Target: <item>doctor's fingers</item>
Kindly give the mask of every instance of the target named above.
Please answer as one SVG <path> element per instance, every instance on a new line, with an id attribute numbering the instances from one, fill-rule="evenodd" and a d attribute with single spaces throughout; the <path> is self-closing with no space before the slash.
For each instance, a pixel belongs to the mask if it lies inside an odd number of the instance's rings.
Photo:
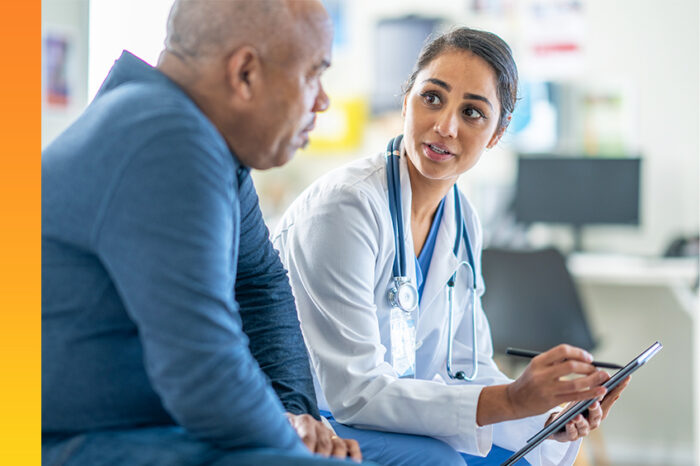
<path id="1" fill-rule="evenodd" d="M 578 432 L 575 425 L 574 421 L 569 421 L 565 426 L 565 437 L 566 441 L 573 441 L 577 439 L 577 436 Z"/>
<path id="2" fill-rule="evenodd" d="M 591 354 L 584 350 L 567 344 L 561 344 L 549 350 L 548 350 L 533 358 L 533 362 L 535 361 L 549 365 L 561 362 L 565 360 L 573 360 L 585 363 L 589 363 L 593 361 L 593 358 Z"/>
<path id="3" fill-rule="evenodd" d="M 579 433 L 574 420 L 572 420 L 565 424 L 563 431 L 557 432 L 549 437 L 555 440 L 561 442 L 569 442 L 577 440 L 579 436 Z"/>
<path id="4" fill-rule="evenodd" d="M 559 379 L 558 378 L 571 374 L 588 375 L 598 372 L 608 375 L 604 371 L 596 369 L 593 365 L 586 363 L 573 360 L 566 360 L 549 366 L 543 371 L 550 377 Z"/>
<path id="5" fill-rule="evenodd" d="M 574 419 L 565 424 L 563 431 L 558 431 L 550 436 L 549 438 L 555 440 L 559 442 L 568 442 L 576 440 L 578 437 L 578 431 L 575 424 Z"/>
<path id="6" fill-rule="evenodd" d="M 590 427 L 589 423 L 584 416 L 578 415 L 573 421 L 576 431 L 576 436 L 573 440 L 587 436 L 590 432 Z"/>
<path id="7" fill-rule="evenodd" d="M 617 400 L 620 396 L 622 391 L 626 388 L 630 381 L 630 375 L 628 377 L 608 393 L 605 397 L 601 403 L 602 413 L 602 419 L 605 419 L 613 405 Z"/>
<path id="8" fill-rule="evenodd" d="M 562 441 L 574 441 L 582 437 L 585 437 L 590 431 L 589 425 L 585 417 L 579 414 L 572 420 L 567 423 L 565 427 L 565 431 L 562 436 L 556 437 L 557 440 Z"/>
<path id="9" fill-rule="evenodd" d="M 603 412 L 600 403 L 596 400 L 588 409 L 588 423 L 591 431 L 598 428 L 603 418 Z"/>
<path id="10" fill-rule="evenodd" d="M 601 397 L 605 395 L 606 389 L 600 386 L 596 387 L 590 388 L 586 390 L 557 394 L 552 397 L 554 402 L 557 404 L 562 404 L 568 402 L 576 402 L 584 400 L 588 400 L 592 398 L 596 398 Z"/>
<path id="11" fill-rule="evenodd" d="M 603 383 L 609 379 L 609 375 L 603 371 L 597 371 L 588 375 L 569 379 L 559 379 L 554 384 L 556 393 L 562 394 L 563 393 L 567 393 L 583 391 L 592 388 L 599 388 Z"/>

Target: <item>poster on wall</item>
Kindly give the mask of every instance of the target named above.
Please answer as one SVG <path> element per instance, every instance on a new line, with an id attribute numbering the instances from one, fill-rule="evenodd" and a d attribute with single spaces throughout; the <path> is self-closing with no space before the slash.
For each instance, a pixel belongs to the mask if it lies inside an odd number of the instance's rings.
<path id="1" fill-rule="evenodd" d="M 515 0 L 471 0 L 469 3 L 469 7 L 472 12 L 476 14 L 488 14 L 497 17 L 505 17 L 511 13 L 514 5 L 513 6 Z"/>
<path id="2" fill-rule="evenodd" d="M 346 8 L 347 4 L 341 0 L 323 0 L 323 3 L 333 23 L 333 45 L 334 55 L 340 51 L 343 51 L 348 45 L 348 32 L 346 26 L 346 16 L 347 18 Z"/>
<path id="3" fill-rule="evenodd" d="M 72 99 L 71 73 L 70 70 L 70 56 L 72 52 L 72 42 L 68 35 L 54 32 L 44 34 L 42 46 L 42 93 L 44 104 L 48 107 L 54 109 L 66 109 L 70 106 Z"/>
<path id="4" fill-rule="evenodd" d="M 584 47 L 586 36 L 586 26 L 583 0 L 530 0 L 519 3 L 521 26 L 521 56 L 518 66 L 524 74 L 544 80 L 559 79 L 578 75 L 583 70 L 584 56 Z"/>

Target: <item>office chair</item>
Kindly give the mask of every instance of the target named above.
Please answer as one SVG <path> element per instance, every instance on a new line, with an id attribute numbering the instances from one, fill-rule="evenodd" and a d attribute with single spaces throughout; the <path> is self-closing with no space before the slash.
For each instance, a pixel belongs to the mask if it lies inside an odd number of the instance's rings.
<path id="1" fill-rule="evenodd" d="M 487 287 L 483 299 L 483 306 L 490 324 L 495 352 L 503 354 L 507 347 L 544 351 L 564 342 L 591 351 L 595 345 L 576 287 L 567 268 L 564 256 L 554 248 L 534 250 L 512 250 L 489 248 L 482 251 L 482 273 Z M 597 429 L 586 439 L 595 465 L 610 465 L 601 429 Z M 588 465 L 583 448 L 573 466 Z"/>
<path id="2" fill-rule="evenodd" d="M 490 323 L 495 353 L 504 353 L 507 346 L 539 351 L 547 350 L 561 343 L 567 343 L 590 351 L 595 345 L 578 293 L 566 265 L 564 256 L 554 248 L 535 250 L 509 250 L 492 248 L 482 251 L 482 271 L 486 285 L 483 306 Z"/>

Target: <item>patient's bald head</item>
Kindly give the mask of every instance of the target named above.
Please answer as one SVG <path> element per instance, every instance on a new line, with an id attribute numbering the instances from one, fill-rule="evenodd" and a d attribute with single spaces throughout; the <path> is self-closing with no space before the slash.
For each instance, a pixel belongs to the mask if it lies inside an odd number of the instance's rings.
<path id="1" fill-rule="evenodd" d="M 157 67 L 184 89 L 223 135 L 230 147 L 242 162 L 255 168 L 267 168 L 285 163 L 297 148 L 304 146 L 316 112 L 325 110 L 329 102 L 320 82 L 320 75 L 330 64 L 331 21 L 319 0 L 176 0 L 169 15 L 165 47 Z M 285 129 L 283 122 L 291 123 L 294 127 Z"/>
<path id="2" fill-rule="evenodd" d="M 176 0 L 171 10 L 167 26 L 166 48 L 170 51 L 192 58 L 201 58 L 219 55 L 243 43 L 252 43 L 262 48 L 269 40 L 263 32 L 277 29 L 290 19 L 288 3 L 275 0 Z"/>
<path id="3" fill-rule="evenodd" d="M 261 55 L 279 58 L 290 58 L 289 53 L 295 54 L 291 46 L 303 38 L 299 37 L 302 28 L 311 26 L 313 22 L 328 22 L 328 15 L 318 0 L 176 0 L 169 15 L 165 42 L 166 50 L 191 59 L 204 59 L 224 56 L 244 44 L 254 45 Z"/>

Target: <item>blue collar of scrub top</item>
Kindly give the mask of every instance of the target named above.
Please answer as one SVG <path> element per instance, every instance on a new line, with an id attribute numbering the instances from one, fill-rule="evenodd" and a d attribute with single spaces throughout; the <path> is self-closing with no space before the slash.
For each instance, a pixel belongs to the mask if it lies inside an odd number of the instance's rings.
<path id="1" fill-rule="evenodd" d="M 437 238 L 438 233 L 443 215 L 446 196 L 441 199 L 436 211 L 427 237 L 421 251 L 416 257 L 415 261 L 416 265 L 416 284 L 418 289 L 419 299 L 419 304 L 422 297 L 427 275 L 428 275 Z"/>

